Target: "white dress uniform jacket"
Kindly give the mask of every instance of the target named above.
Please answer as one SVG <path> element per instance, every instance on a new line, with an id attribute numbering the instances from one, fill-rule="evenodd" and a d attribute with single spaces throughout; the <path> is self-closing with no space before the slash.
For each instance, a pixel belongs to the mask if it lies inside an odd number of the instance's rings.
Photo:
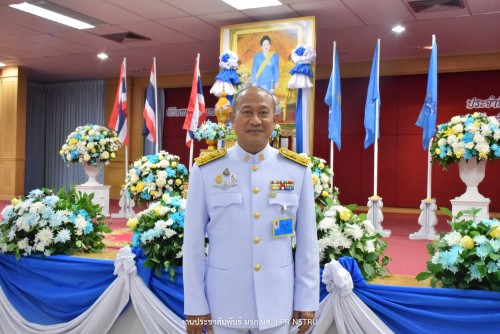
<path id="1" fill-rule="evenodd" d="M 248 153 L 236 144 L 226 155 L 202 165 L 195 164 L 191 170 L 186 210 L 183 252 L 184 306 L 186 315 L 202 315 L 210 313 L 216 325 L 265 329 L 285 324 L 292 316 L 292 311 L 316 311 L 319 304 L 319 258 L 314 206 L 314 194 L 310 168 L 283 156 L 275 149 L 268 145 L 263 151 L 254 155 Z M 273 238 L 273 219 L 293 217 L 295 225 L 296 243 L 295 258 L 292 254 L 292 236 Z M 284 190 L 271 190 L 271 181 L 289 181 L 294 186 Z M 207 233 L 209 240 L 208 259 L 206 258 L 204 240 Z"/>

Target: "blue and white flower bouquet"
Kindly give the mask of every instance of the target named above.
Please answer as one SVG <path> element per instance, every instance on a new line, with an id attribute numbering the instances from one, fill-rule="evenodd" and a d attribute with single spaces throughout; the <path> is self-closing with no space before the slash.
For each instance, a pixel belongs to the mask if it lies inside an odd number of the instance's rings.
<path id="1" fill-rule="evenodd" d="M 88 124 L 86 125 L 77 127 L 74 132 L 69 134 L 65 143 L 60 150 L 60 154 L 63 160 L 67 163 L 83 163 L 96 166 L 98 162 L 103 162 L 106 166 L 116 157 L 116 153 L 121 146 L 121 143 L 116 135 L 116 132 L 103 126 Z"/>
<path id="2" fill-rule="evenodd" d="M 34 254 L 41 254 L 48 256 L 55 254 L 70 254 L 74 251 L 95 252 L 105 248 L 103 241 L 104 234 L 112 231 L 104 223 L 104 217 L 101 213 L 101 206 L 92 203 L 93 194 L 76 193 L 73 187 L 67 194 L 63 189 L 56 193 L 46 188 L 31 191 L 26 197 L 12 199 L 11 204 L 6 206 L 3 210 L 0 222 L 0 253 L 14 254 L 17 258 Z"/>
<path id="3" fill-rule="evenodd" d="M 226 126 L 222 124 L 216 123 L 211 122 L 210 120 L 205 120 L 201 125 L 195 133 L 195 138 L 200 141 L 205 139 L 214 140 L 216 141 L 225 139 L 226 135 Z"/>
<path id="4" fill-rule="evenodd" d="M 451 288 L 491 290 L 500 291 L 500 222 L 496 219 L 483 219 L 477 224 L 474 219 L 467 220 L 462 218 L 464 213 L 474 216 L 479 210 L 475 209 L 459 212 L 455 218 L 448 209 L 440 208 L 453 219 L 449 222 L 452 228 L 448 234 L 441 233 L 440 238 L 426 245 L 431 257 L 426 264 L 427 270 L 418 274 L 416 279 L 420 281 L 430 278 L 431 287 L 441 286 Z"/>
<path id="5" fill-rule="evenodd" d="M 175 266 L 182 266 L 182 253 L 185 207 L 186 201 L 179 196 L 171 197 L 166 194 L 162 200 L 150 204 L 147 209 L 141 212 L 135 217 L 129 219 L 127 223 L 134 233 L 132 243 L 132 247 L 141 247 L 146 258 L 144 265 L 155 269 L 158 275 L 161 273 L 162 269 L 169 273 L 172 280 L 175 279 Z"/>
<path id="6" fill-rule="evenodd" d="M 430 150 L 433 162 L 438 162 L 446 170 L 453 163 L 458 162 L 462 158 L 468 160 L 476 156 L 478 161 L 483 160 L 491 160 L 500 158 L 500 122 L 497 116 L 488 116 L 484 113 L 474 112 L 476 113 L 459 116 L 454 116 L 449 122 L 441 124 L 439 126 Z"/>
<path id="7" fill-rule="evenodd" d="M 153 201 L 160 200 L 164 194 L 175 195 L 181 195 L 184 189 L 184 182 L 188 180 L 188 171 L 186 167 L 179 162 L 180 158 L 165 151 L 161 151 L 157 154 L 144 156 L 132 163 L 127 174 L 125 188 L 129 197 L 139 202 L 144 201 Z"/>

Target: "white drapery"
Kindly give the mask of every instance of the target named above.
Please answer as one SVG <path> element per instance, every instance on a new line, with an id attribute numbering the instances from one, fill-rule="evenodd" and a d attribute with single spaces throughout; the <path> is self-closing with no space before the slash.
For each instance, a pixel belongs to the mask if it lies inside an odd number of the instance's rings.
<path id="1" fill-rule="evenodd" d="M 84 333 L 107 333 L 131 299 L 134 309 L 146 333 L 156 333 L 185 334 L 184 321 L 164 305 L 148 288 L 143 281 L 137 274 L 137 268 L 134 260 L 135 256 L 131 251 L 130 247 L 126 246 L 120 250 L 117 256 L 114 273 L 117 277 L 94 304 L 86 311 L 76 318 L 66 323 L 45 326 L 26 321 L 9 302 L 2 289 L 0 289 L 0 333 L 16 334 L 37 333 L 52 334 L 67 333 L 71 334 Z M 353 284 L 350 274 L 337 261 L 333 261 L 326 265 L 323 275 L 323 281 L 326 285 L 329 292 L 328 296 L 322 301 L 316 316 L 316 325 L 312 329 L 312 334 L 335 333 L 393 333 L 352 291 Z M 292 328 L 291 333 L 297 333 L 297 328 Z"/>

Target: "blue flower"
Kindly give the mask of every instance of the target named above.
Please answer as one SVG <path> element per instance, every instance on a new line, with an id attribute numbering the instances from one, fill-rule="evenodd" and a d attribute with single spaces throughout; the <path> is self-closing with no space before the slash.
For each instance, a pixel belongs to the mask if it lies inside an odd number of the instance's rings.
<path id="1" fill-rule="evenodd" d="M 188 173 L 188 171 L 186 167 L 182 164 L 178 164 L 177 169 L 179 171 L 184 175 L 187 175 Z"/>
<path id="2" fill-rule="evenodd" d="M 150 163 L 155 164 L 158 162 L 158 156 L 156 155 L 150 155 L 146 156 L 147 159 Z"/>
<path id="3" fill-rule="evenodd" d="M 298 56 L 303 56 L 304 52 L 305 52 L 305 48 L 302 46 L 301 46 L 297 48 L 295 52 Z"/>
<path id="4" fill-rule="evenodd" d="M 30 191 L 28 196 L 26 197 L 32 198 L 40 196 L 44 194 L 45 193 L 41 190 L 39 189 L 35 189 L 31 191 Z"/>
<path id="5" fill-rule="evenodd" d="M 473 135 L 469 132 L 467 132 L 462 139 L 463 142 L 468 143 L 473 141 Z"/>
<path id="6" fill-rule="evenodd" d="M 492 239 L 494 240 L 489 240 L 489 243 L 495 253 L 498 253 L 500 249 L 500 239 Z"/>
<path id="7" fill-rule="evenodd" d="M 175 207 L 179 207 L 181 203 L 178 198 L 172 198 L 170 202 L 170 206 L 171 205 Z"/>
<path id="8" fill-rule="evenodd" d="M 490 247 L 486 244 L 483 244 L 476 248 L 476 252 L 477 256 L 484 260 L 488 255 L 490 251 Z"/>
<path id="9" fill-rule="evenodd" d="M 85 227 L 84 234 L 87 234 L 93 231 L 93 226 L 91 222 L 87 222 L 86 226 Z"/>
<path id="10" fill-rule="evenodd" d="M 148 193 L 144 191 L 142 192 L 141 192 L 140 196 L 142 199 L 149 200 L 151 199 L 151 195 Z"/>
<path id="11" fill-rule="evenodd" d="M 459 256 L 459 252 L 460 254 L 463 249 L 460 245 L 455 245 L 447 251 L 441 252 L 439 260 L 439 263 L 441 263 L 444 269 L 449 269 L 456 266 L 458 262 Z"/>
<path id="12" fill-rule="evenodd" d="M 482 276 L 479 271 L 478 266 L 474 264 L 470 268 L 471 280 L 473 280 L 475 279 L 479 281 L 482 281 Z"/>
<path id="13" fill-rule="evenodd" d="M 55 195 L 52 195 L 45 197 L 42 201 L 43 204 L 48 205 L 53 207 L 58 202 L 59 198 L 59 197 Z"/>
<path id="14" fill-rule="evenodd" d="M 169 167 L 168 166 L 166 170 L 167 176 L 168 177 L 174 177 L 175 175 L 175 170 Z"/>
<path id="15" fill-rule="evenodd" d="M 494 273 L 500 270 L 499 267 L 499 265 L 495 262 L 489 262 L 487 265 L 488 273 Z"/>
<path id="16" fill-rule="evenodd" d="M 2 213 L 3 217 L 3 221 L 6 222 L 11 218 L 14 214 L 13 206 L 11 205 L 7 205 L 9 206 L 5 207 Z"/>
<path id="17" fill-rule="evenodd" d="M 474 121 L 474 118 L 470 117 L 468 117 L 465 122 L 465 125 L 466 127 L 474 123 L 475 119 Z"/>
<path id="18" fill-rule="evenodd" d="M 221 58 L 221 62 L 227 63 L 228 59 L 229 61 L 230 55 L 228 53 L 224 53 Z"/>

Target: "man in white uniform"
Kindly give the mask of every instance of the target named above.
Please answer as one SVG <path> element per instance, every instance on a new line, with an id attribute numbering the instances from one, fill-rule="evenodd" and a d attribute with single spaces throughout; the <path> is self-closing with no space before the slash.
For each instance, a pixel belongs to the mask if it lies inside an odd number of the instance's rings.
<path id="1" fill-rule="evenodd" d="M 273 129 L 275 106 L 273 97 L 262 88 L 252 87 L 239 93 L 235 98 L 230 118 L 237 136 L 237 144 L 227 151 L 223 149 L 199 157 L 191 170 L 186 210 L 183 253 L 184 287 L 184 308 L 186 316 L 186 329 L 189 334 L 201 334 L 205 324 L 209 333 L 213 330 L 215 334 L 246 333 L 286 334 L 294 320 L 302 319 L 300 333 L 305 333 L 312 323 L 319 304 L 319 260 L 314 207 L 314 195 L 311 174 L 307 158 L 285 149 L 276 150 L 268 144 Z M 209 239 L 208 260 L 205 256 L 205 234 Z M 292 250 L 294 237 L 296 241 L 295 256 Z"/>

